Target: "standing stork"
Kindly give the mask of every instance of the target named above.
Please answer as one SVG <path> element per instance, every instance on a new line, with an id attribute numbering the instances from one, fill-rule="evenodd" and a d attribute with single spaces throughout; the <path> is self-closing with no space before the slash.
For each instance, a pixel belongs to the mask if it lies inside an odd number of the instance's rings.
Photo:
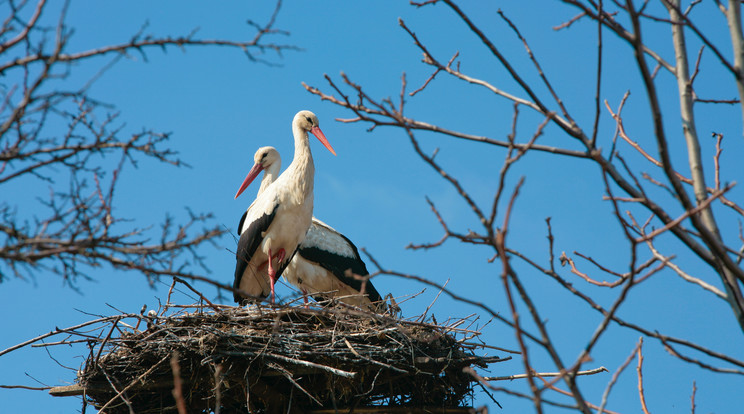
<path id="1" fill-rule="evenodd" d="M 346 236 L 314 217 L 305 238 L 283 273 L 286 280 L 301 290 L 306 303 L 308 293 L 318 300 L 325 296 L 336 298 L 347 304 L 376 311 L 385 309 L 385 305 L 380 295 L 370 281 L 357 279 L 354 275 L 365 276 L 369 274 L 356 246 Z M 259 196 L 276 178 L 281 168 L 281 157 L 275 148 L 268 146 L 257 149 L 254 157 L 255 163 L 253 169 L 264 172 L 259 191 Z M 243 226 L 244 215 L 238 227 L 239 233 Z"/>
<path id="2" fill-rule="evenodd" d="M 264 298 L 270 293 L 272 304 L 275 299 L 274 284 L 286 267 L 310 227 L 313 207 L 314 165 L 309 144 L 308 132 L 312 133 L 331 153 L 336 154 L 319 127 L 318 118 L 312 112 L 304 110 L 296 114 L 292 123 L 292 129 L 295 142 L 295 154 L 291 165 L 272 184 L 268 185 L 247 210 L 240 222 L 240 237 L 236 254 L 235 277 L 233 287 L 252 296 Z M 256 164 L 249 172 L 235 196 L 236 199 L 263 169 L 262 164 Z M 239 303 L 247 298 L 234 291 L 234 300 Z M 264 275 L 268 276 L 269 293 L 266 288 L 267 281 Z"/>

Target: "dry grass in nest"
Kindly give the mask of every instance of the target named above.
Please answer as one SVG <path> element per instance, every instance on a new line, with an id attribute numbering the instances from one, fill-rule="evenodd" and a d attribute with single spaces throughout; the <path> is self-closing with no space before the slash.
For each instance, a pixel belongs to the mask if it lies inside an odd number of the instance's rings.
<path id="1" fill-rule="evenodd" d="M 219 306 L 209 310 L 195 304 L 167 316 L 122 315 L 101 329 L 101 345 L 93 347 L 78 380 L 90 404 L 109 413 L 149 413 L 178 412 L 178 404 L 188 408 L 188 412 L 247 412 L 265 413 L 308 412 L 388 412 L 430 410 L 437 412 L 463 412 L 472 393 L 473 377 L 463 372 L 463 367 L 483 367 L 499 358 L 478 356 L 472 352 L 479 347 L 456 337 L 472 338 L 477 332 L 460 327 L 466 318 L 445 326 L 404 320 L 345 308 L 270 307 L 265 305 L 253 305 L 247 308 Z M 137 318 L 133 324 L 123 322 L 128 318 Z"/>

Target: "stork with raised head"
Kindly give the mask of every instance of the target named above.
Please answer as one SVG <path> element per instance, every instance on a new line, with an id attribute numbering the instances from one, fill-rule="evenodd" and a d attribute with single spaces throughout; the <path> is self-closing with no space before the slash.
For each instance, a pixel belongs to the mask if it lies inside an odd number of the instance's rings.
<path id="1" fill-rule="evenodd" d="M 292 164 L 271 184 L 266 186 L 247 210 L 240 222 L 240 236 L 236 253 L 235 277 L 233 287 L 254 297 L 265 298 L 270 292 L 272 304 L 275 299 L 274 284 L 286 267 L 305 236 L 312 220 L 314 176 L 314 165 L 309 144 L 308 132 L 312 133 L 331 153 L 336 154 L 319 127 L 318 118 L 312 112 L 304 110 L 296 114 L 292 123 L 292 129 L 295 142 L 295 152 Z M 249 172 L 235 196 L 236 199 L 259 174 L 264 167 L 258 163 Z M 234 300 L 239 303 L 248 298 L 235 292 Z"/>
<path id="2" fill-rule="evenodd" d="M 286 280 L 300 289 L 306 302 L 308 293 L 318 300 L 324 297 L 336 298 L 347 304 L 376 311 L 385 309 L 385 304 L 378 292 L 370 281 L 357 279 L 354 275 L 367 277 L 369 273 L 359 254 L 357 247 L 345 236 L 313 216 L 312 222 L 305 238 L 283 273 Z M 281 160 L 279 153 L 275 148 L 269 146 L 258 149 L 254 157 L 255 163 L 254 168 L 264 172 L 259 191 L 259 195 L 275 180 L 280 170 Z M 238 231 L 243 227 L 241 218 Z"/>

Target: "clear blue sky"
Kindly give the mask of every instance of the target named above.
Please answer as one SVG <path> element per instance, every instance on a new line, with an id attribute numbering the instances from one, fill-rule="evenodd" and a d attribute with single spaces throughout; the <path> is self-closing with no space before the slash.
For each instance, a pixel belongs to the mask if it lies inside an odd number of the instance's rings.
<path id="1" fill-rule="evenodd" d="M 212 48 L 149 50 L 146 63 L 139 54 L 120 61 L 93 85 L 92 94 L 116 106 L 129 133 L 148 128 L 172 132 L 172 146 L 192 168 L 173 168 L 147 159 L 126 168 L 115 197 L 117 213 L 143 227 L 159 223 L 168 213 L 185 220 L 185 207 L 197 212 L 211 212 L 231 233 L 203 251 L 213 278 L 229 284 L 233 278 L 235 241 L 231 236 L 257 185 L 236 201 L 232 197 L 251 165 L 255 148 L 275 145 L 287 166 L 292 156 L 291 118 L 300 109 L 310 109 L 318 115 L 322 129 L 339 155 L 335 157 L 312 141 L 316 167 L 315 214 L 372 253 L 385 267 L 424 276 L 466 296 L 509 315 L 499 276 L 500 265 L 487 263 L 493 252 L 448 241 L 442 248 L 426 252 L 405 250 L 407 244 L 437 241 L 442 233 L 424 198 L 429 197 L 454 229 L 477 228 L 478 222 L 453 189 L 416 156 L 403 131 L 380 128 L 369 134 L 363 125 L 334 122 L 351 115 L 305 91 L 301 81 L 330 92 L 322 76 L 326 73 L 338 80 L 342 70 L 377 98 L 398 95 L 402 71 L 407 74 L 410 90 L 418 87 L 430 74 L 418 50 L 396 21 L 400 16 L 443 61 L 459 50 L 463 69 L 522 96 L 502 68 L 447 7 L 440 5 L 418 9 L 403 2 L 285 1 L 275 26 L 292 34 L 273 39 L 305 49 L 264 57 L 280 67 L 252 63 L 236 50 Z M 521 175 L 528 177 L 513 214 L 508 243 L 545 262 L 547 247 L 544 217 L 552 217 L 557 253 L 579 251 L 623 272 L 629 257 L 609 204 L 602 201 L 603 187 L 595 166 L 571 159 L 531 153 L 508 176 L 512 186 Z M 594 32 L 586 21 L 558 33 L 551 29 L 575 15 L 576 10 L 547 1 L 535 3 L 480 1 L 464 7 L 526 77 L 536 79 L 522 47 L 496 14 L 498 6 L 519 26 L 570 110 L 584 126 L 592 124 L 594 91 Z M 41 274 L 29 281 L 11 280 L 0 285 L 0 314 L 4 315 L 0 350 L 47 331 L 93 319 L 89 314 L 136 312 L 146 303 L 150 309 L 165 301 L 167 284 L 150 288 L 142 276 L 103 269 L 88 270 L 94 281 L 77 280 L 73 290 L 59 279 Z M 72 2 L 67 22 L 75 31 L 68 52 L 127 41 L 147 21 L 146 33 L 180 35 L 199 27 L 198 37 L 244 39 L 254 36 L 244 20 L 265 21 L 274 9 L 268 2 L 149 2 Z M 664 327 L 665 333 L 690 338 L 714 349 L 744 358 L 742 335 L 725 303 L 715 299 L 699 300 L 698 289 L 665 271 L 648 281 L 649 286 L 633 292 L 619 315 L 649 327 Z M 651 412 L 689 412 L 692 383 L 697 380 L 697 413 L 728 412 L 744 403 L 741 376 L 713 374 L 671 358 L 656 340 L 645 339 L 644 387 Z M 408 101 L 409 115 L 454 129 L 504 139 L 511 126 L 511 104 L 441 74 L 431 88 Z M 573 362 L 600 320 L 599 315 L 541 275 L 517 266 L 565 361 Z M 484 205 L 492 200 L 504 150 L 421 134 L 426 151 L 441 148 L 437 159 Z M 607 34 L 603 97 L 615 108 L 628 87 L 632 94 L 625 109 L 626 123 L 634 137 L 652 149 L 647 107 L 628 46 Z M 70 384 L 85 355 L 85 348 L 54 348 L 49 352 L 69 370 L 58 366 L 41 348 L 27 349 L 0 358 L 0 384 Z M 726 134 L 723 175 L 729 181 L 741 179 L 742 133 L 739 107 L 698 107 L 704 155 L 709 162 L 714 147 L 706 140 L 712 131 Z M 82 407 L 78 398 L 54 398 L 32 391 L 0 390 L 2 412 L 74 412 Z M 614 372 L 632 350 L 640 334 L 615 327 L 602 339 L 585 368 L 604 366 Z M 676 85 L 662 72 L 668 126 L 677 168 L 687 172 L 676 113 Z M 616 384 L 607 408 L 618 412 L 639 412 L 634 364 Z M 496 394 L 503 411 L 479 393 L 473 405 L 489 405 L 492 412 L 516 413 L 533 410 L 530 402 Z M 401 297 L 421 290 L 423 286 L 384 275 L 374 281 L 379 291 Z M 438 321 L 466 316 L 479 310 L 441 297 L 432 310 Z M 492 345 L 517 349 L 512 330 L 495 322 L 484 329 L 482 338 Z M 611 372 L 579 379 L 586 399 L 598 404 Z M 96 60 L 75 69 L 67 85 L 81 85 L 109 60 Z M 654 25 L 647 38 L 672 61 L 667 26 Z M 420 315 L 437 293 L 431 289 L 403 306 L 404 316 Z M 510 375 L 524 372 L 520 360 L 494 365 L 485 375 Z M 733 86 L 709 76 L 701 80 L 709 91 L 735 97 Z M 543 144 L 578 148 L 554 128 L 547 128 Z M 725 21 L 712 6 L 699 6 L 703 20 L 713 22 L 725 36 Z M 687 271 L 718 284 L 708 268 L 681 256 Z M 604 112 L 599 144 L 607 149 L 615 127 Z M 636 169 L 659 173 L 625 147 L 620 149 Z M 543 371 L 555 370 L 549 360 L 532 345 L 534 366 Z M 576 287 L 598 295 L 608 307 L 617 293 L 604 294 L 576 279 Z M 522 138 L 532 135 L 535 117 L 523 110 Z M 29 192 L 46 194 L 49 185 L 37 181 Z M 497 383 L 527 393 L 525 382 Z M 736 228 L 723 229 L 728 240 L 736 240 Z M 44 18 L 56 22 L 55 7 L 50 7 Z M 277 291 L 283 298 L 294 294 L 286 285 Z M 670 255 L 677 243 L 670 241 L 661 244 Z M 743 200 L 738 187 L 730 198 Z"/>

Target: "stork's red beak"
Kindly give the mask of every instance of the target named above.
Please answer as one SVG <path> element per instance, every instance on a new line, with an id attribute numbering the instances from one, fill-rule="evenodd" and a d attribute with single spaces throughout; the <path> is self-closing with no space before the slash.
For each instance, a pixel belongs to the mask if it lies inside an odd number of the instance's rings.
<path id="1" fill-rule="evenodd" d="M 235 200 L 251 183 L 261 172 L 263 169 L 262 163 L 256 163 L 251 169 L 241 185 L 235 196 Z"/>
<path id="2" fill-rule="evenodd" d="M 334 155 L 336 155 L 336 153 L 326 138 L 324 134 L 320 129 L 319 127 L 315 126 L 309 131 Z"/>

